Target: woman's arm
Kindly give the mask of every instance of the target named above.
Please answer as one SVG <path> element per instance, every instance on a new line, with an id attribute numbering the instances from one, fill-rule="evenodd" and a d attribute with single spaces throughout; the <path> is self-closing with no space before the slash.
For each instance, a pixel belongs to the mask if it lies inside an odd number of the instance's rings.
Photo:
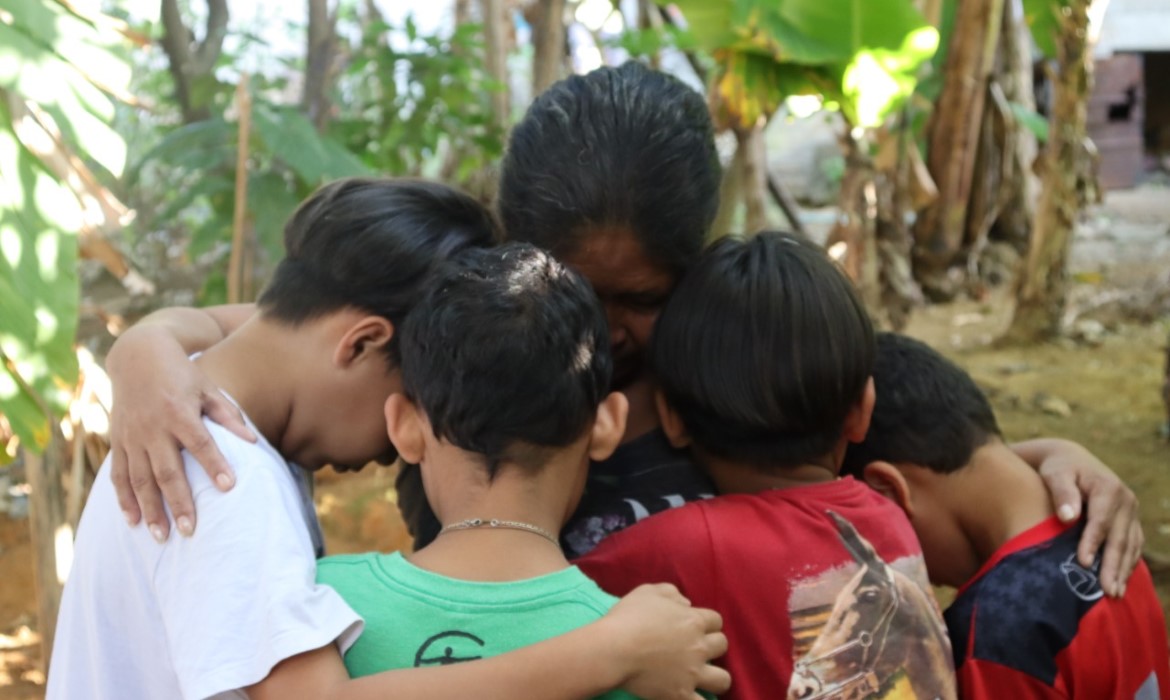
<path id="1" fill-rule="evenodd" d="M 628 595 L 603 619 L 558 637 L 496 657 L 454 665 L 394 670 L 350 681 L 336 647 L 331 646 L 298 655 L 277 665 L 265 680 L 247 690 L 251 700 L 297 697 L 327 700 L 463 700 L 471 696 L 480 700 L 510 700 L 521 697 L 537 700 L 584 700 L 618 688 L 647 700 L 700 700 L 696 689 L 722 694 L 731 684 L 727 672 L 708 663 L 727 651 L 718 613 L 691 607 L 672 585 L 643 586 Z"/>
<path id="2" fill-rule="evenodd" d="M 107 358 L 106 367 L 112 383 L 114 401 L 111 412 L 112 477 L 121 509 L 132 526 L 144 520 L 155 539 L 165 540 L 171 527 L 162 504 L 165 499 L 181 533 L 189 536 L 195 529 L 195 512 L 179 453 L 182 448 L 189 450 L 223 491 L 232 488 L 233 474 L 201 422 L 204 414 L 246 440 L 256 440 L 240 413 L 188 358 L 190 354 L 207 349 L 221 340 L 255 313 L 254 305 L 232 305 L 205 309 L 173 308 L 156 311 L 122 334 L 115 342 Z"/>
<path id="3" fill-rule="evenodd" d="M 1083 566 L 1091 567 L 1104 542 L 1099 577 L 1105 594 L 1116 597 L 1123 595 L 1129 578 L 1141 557 L 1144 539 L 1138 512 L 1138 502 L 1135 495 L 1114 472 L 1081 445 L 1067 440 L 1049 438 L 1030 440 L 1012 445 L 1013 450 L 1024 460 L 1037 469 L 1046 482 L 1059 518 L 1065 522 L 1077 521 L 1082 515 L 1082 501 L 1087 500 L 1087 523 L 1078 548 L 1078 559 Z"/>

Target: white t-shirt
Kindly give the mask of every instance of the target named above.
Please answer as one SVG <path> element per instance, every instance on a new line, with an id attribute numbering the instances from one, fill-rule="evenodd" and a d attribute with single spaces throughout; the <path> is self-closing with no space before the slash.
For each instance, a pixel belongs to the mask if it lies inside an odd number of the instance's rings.
<path id="1" fill-rule="evenodd" d="M 159 700 L 246 697 L 238 690 L 262 680 L 279 661 L 336 642 L 344 653 L 361 632 L 361 619 L 332 588 L 315 584 L 315 549 L 311 533 L 317 532 L 316 516 L 297 476 L 301 471 L 283 459 L 262 437 L 255 445 L 240 439 L 208 419 L 205 424 L 236 475 L 236 486 L 227 493 L 219 492 L 201 467 L 187 452 L 182 453 L 197 512 L 197 531 L 191 539 L 173 530 L 167 542 L 156 544 L 143 524 L 129 528 L 121 513 L 111 481 L 109 458 L 100 470 L 80 521 L 71 573 L 64 589 L 48 679 L 47 700 Z"/>

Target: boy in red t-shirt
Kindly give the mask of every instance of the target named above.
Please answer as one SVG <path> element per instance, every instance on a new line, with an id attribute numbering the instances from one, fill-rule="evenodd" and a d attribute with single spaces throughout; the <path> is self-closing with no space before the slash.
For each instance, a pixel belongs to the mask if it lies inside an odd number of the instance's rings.
<path id="1" fill-rule="evenodd" d="M 851 283 L 817 246 L 790 235 L 763 232 L 748 240 L 726 239 L 714 245 L 680 283 L 656 324 L 651 359 L 660 385 L 659 408 L 665 433 L 676 447 L 687 446 L 724 495 L 662 512 L 608 538 L 576 564 L 611 593 L 623 593 L 644 582 L 674 582 L 693 603 L 722 613 L 730 650 L 722 662 L 734 678 L 730 699 L 877 697 L 954 698 L 955 690 L 950 645 L 927 580 L 920 547 L 903 512 L 855 479 L 837 477 L 847 443 L 864 438 L 875 397 L 871 375 L 875 341 L 869 317 Z"/>
<path id="2" fill-rule="evenodd" d="M 1088 570 L 1077 563 L 1076 548 L 1084 524 L 1063 525 L 1053 513 L 1050 497 L 1040 477 L 1002 442 L 994 413 L 980 390 L 965 372 L 922 343 L 902 336 L 881 334 L 874 371 L 878 399 L 866 440 L 847 450 L 844 472 L 855 474 L 900 505 L 908 515 L 922 543 L 930 576 L 934 583 L 959 587 L 958 596 L 945 614 L 955 654 L 960 694 L 965 700 L 1012 698 L 1119 698 L 1145 700 L 1170 697 L 1170 660 L 1164 619 L 1147 566 L 1140 562 L 1119 599 L 1106 597 L 1097 578 L 1097 565 Z"/>

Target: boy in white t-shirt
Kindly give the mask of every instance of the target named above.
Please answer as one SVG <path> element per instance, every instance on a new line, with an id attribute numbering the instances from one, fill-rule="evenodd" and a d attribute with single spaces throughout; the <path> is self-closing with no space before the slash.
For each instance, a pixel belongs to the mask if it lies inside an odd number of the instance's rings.
<path id="1" fill-rule="evenodd" d="M 330 587 L 315 584 L 315 565 L 322 541 L 302 468 L 313 470 L 328 464 L 344 467 L 395 459 L 381 410 L 389 394 L 402 388 L 395 363 L 396 329 L 437 269 L 460 250 L 489 245 L 496 234 L 490 214 L 473 199 L 442 185 L 418 181 L 352 179 L 326 185 L 301 206 L 285 227 L 286 256 L 259 302 L 260 313 L 230 337 L 194 360 L 239 406 L 259 440 L 249 443 L 207 420 L 212 437 L 237 474 L 235 487 L 223 494 L 186 452 L 185 469 L 201 518 L 196 536 L 155 538 L 144 527 L 125 528 L 109 474 L 109 460 L 102 466 L 79 526 L 73 569 L 64 593 L 48 680 L 48 698 L 356 698 L 510 697 L 583 698 L 621 685 L 637 691 L 643 681 L 662 698 L 688 674 L 711 676 L 695 653 L 687 665 L 661 655 L 670 635 L 694 631 L 691 640 L 717 654 L 722 637 L 705 634 L 718 620 L 696 611 L 685 612 L 662 591 L 644 591 L 642 599 L 588 631 L 460 669 L 416 669 L 349 681 L 340 656 L 360 634 L 363 622 Z M 631 633 L 659 647 L 649 654 L 619 637 Z M 657 620 L 646 619 L 647 606 L 656 608 Z"/>

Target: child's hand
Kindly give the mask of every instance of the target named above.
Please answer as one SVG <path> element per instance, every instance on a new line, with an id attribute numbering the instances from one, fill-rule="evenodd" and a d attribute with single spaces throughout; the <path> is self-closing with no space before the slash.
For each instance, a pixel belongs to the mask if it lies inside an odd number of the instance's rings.
<path id="1" fill-rule="evenodd" d="M 1136 496 L 1117 475 L 1085 448 L 1068 440 L 1050 439 L 1037 439 L 1013 445 L 1013 449 L 1024 459 L 1038 468 L 1047 485 L 1059 518 L 1064 522 L 1074 522 L 1082 517 L 1082 502 L 1086 501 L 1086 526 L 1078 547 L 1078 559 L 1083 566 L 1091 567 L 1099 553 L 1101 557 L 1099 576 L 1102 587 L 1108 596 L 1118 597 L 1124 594 L 1127 581 L 1140 559 L 1144 542 Z"/>
<path id="2" fill-rule="evenodd" d="M 107 361 L 115 398 L 111 411 L 111 476 L 121 508 L 131 526 L 144 520 L 152 535 L 161 542 L 168 538 L 170 526 L 163 504 L 164 499 L 182 535 L 191 535 L 195 526 L 194 506 L 179 450 L 187 448 L 221 490 L 229 490 L 234 483 L 232 471 L 203 424 L 201 416 L 206 415 L 246 440 L 256 440 L 237 408 L 221 394 L 216 386 L 188 359 L 184 350 L 165 333 L 147 326 L 131 328 L 116 342 Z"/>
<path id="3" fill-rule="evenodd" d="M 724 692 L 730 687 L 730 675 L 724 669 L 711 665 L 710 661 L 723 655 L 727 649 L 727 640 L 721 631 L 722 619 L 716 611 L 692 607 L 675 586 L 668 584 L 641 585 L 622 599 L 602 621 L 611 626 L 607 635 L 614 643 L 621 663 L 628 669 L 620 688 L 645 700 L 698 700 L 701 696 L 695 691 L 702 690 L 716 694 Z"/>

